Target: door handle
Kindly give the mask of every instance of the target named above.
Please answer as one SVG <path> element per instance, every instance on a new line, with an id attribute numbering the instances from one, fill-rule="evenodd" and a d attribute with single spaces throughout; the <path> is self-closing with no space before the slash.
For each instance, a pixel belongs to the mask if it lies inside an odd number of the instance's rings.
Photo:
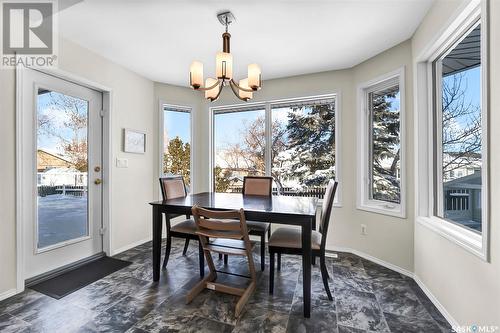
<path id="1" fill-rule="evenodd" d="M 98 178 L 97 177 L 94 181 L 95 184 L 98 185 L 102 183 L 102 179 Z"/>

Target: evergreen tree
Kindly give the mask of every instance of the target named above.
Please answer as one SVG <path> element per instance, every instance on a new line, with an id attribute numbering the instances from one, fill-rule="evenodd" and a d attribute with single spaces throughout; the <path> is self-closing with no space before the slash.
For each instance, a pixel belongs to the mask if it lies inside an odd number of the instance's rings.
<path id="1" fill-rule="evenodd" d="M 163 164 L 163 172 L 166 174 L 172 174 L 179 175 L 183 176 L 186 186 L 190 184 L 190 143 L 185 143 L 177 136 L 168 142 L 167 150 L 164 155 Z"/>
<path id="2" fill-rule="evenodd" d="M 372 165 L 372 195 L 374 199 L 400 203 L 400 183 L 397 177 L 397 169 L 399 168 L 400 152 L 400 117 L 399 106 L 396 111 L 392 105 L 399 91 L 399 87 L 393 87 L 382 92 L 370 93 L 368 97 L 372 111 L 372 117 L 371 121 L 372 125 L 370 135 L 372 139 L 371 143 L 372 151 L 371 161 Z"/>
<path id="3" fill-rule="evenodd" d="M 286 126 L 286 132 L 288 137 L 286 148 L 289 152 L 289 156 L 291 163 L 287 173 L 286 177 L 298 179 L 301 183 L 307 186 L 321 186 L 325 185 L 327 181 L 335 176 L 335 108 L 335 104 L 331 103 L 322 105 L 306 106 L 294 108 L 288 113 L 288 122 Z"/>

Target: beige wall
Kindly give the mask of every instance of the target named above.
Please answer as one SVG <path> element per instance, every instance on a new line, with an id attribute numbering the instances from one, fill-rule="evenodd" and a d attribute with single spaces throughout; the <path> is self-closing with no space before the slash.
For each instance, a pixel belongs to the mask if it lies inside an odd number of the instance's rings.
<path id="1" fill-rule="evenodd" d="M 130 166 L 126 169 L 112 168 L 112 199 L 111 203 L 112 217 L 111 248 L 112 252 L 150 238 L 151 233 L 150 218 L 150 210 L 147 203 L 153 199 L 155 187 L 152 182 L 154 169 L 153 164 L 156 158 L 154 146 L 157 122 L 153 115 L 154 86 L 152 82 L 75 44 L 61 39 L 59 46 L 59 68 L 82 78 L 95 82 L 112 89 L 112 162 L 118 157 L 128 158 Z M 1 149 L 0 177 L 2 190 L 0 196 L 0 296 L 16 287 L 15 213 L 15 75 L 13 70 L 0 70 L 1 86 L 1 119 L 0 123 Z M 148 139 L 145 155 L 122 153 L 121 146 L 123 128 L 131 128 L 146 131 Z"/>
<path id="2" fill-rule="evenodd" d="M 491 62 L 491 91 L 490 126 L 491 145 L 489 150 L 490 158 L 490 241 L 491 262 L 486 262 L 466 251 L 461 247 L 439 235 L 419 223 L 415 223 L 415 274 L 427 287 L 452 317 L 461 325 L 500 325 L 500 210 L 497 204 L 500 200 L 500 151 L 495 144 L 500 130 L 500 67 L 500 0 L 491 0 L 490 18 L 491 24 L 490 49 L 489 58 Z M 446 28 L 466 1 L 441 1 L 432 8 L 413 38 L 413 52 L 415 57 Z"/>

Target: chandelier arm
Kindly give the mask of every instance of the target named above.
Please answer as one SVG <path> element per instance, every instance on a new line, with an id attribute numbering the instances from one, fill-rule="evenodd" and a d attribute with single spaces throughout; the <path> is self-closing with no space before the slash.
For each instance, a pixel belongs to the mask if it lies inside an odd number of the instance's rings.
<path id="1" fill-rule="evenodd" d="M 209 100 L 214 101 L 218 99 L 221 93 L 224 86 L 224 80 L 223 78 L 221 84 L 220 82 L 219 90 L 218 94 L 212 99 Z"/>
<path id="2" fill-rule="evenodd" d="M 236 94 L 236 97 L 243 101 L 247 101 L 250 99 L 248 98 L 242 98 L 240 97 L 236 87 L 237 87 L 236 83 L 232 80 L 231 79 L 230 84 L 231 89 L 233 92 L 235 96 Z"/>
<path id="3" fill-rule="evenodd" d="M 218 79 L 212 86 L 208 87 L 200 87 L 195 90 L 204 91 L 210 90 L 214 88 L 220 84 L 220 80 Z"/>
<path id="4" fill-rule="evenodd" d="M 244 88 L 238 85 L 234 80 L 235 79 L 231 79 L 231 83 L 235 85 L 237 88 L 237 89 L 247 92 L 255 92 L 255 90 L 254 90 L 250 88 L 251 89 Z"/>

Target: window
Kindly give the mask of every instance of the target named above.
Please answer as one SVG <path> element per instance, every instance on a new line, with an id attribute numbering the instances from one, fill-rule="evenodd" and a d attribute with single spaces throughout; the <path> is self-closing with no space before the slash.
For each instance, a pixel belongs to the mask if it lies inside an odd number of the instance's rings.
<path id="1" fill-rule="evenodd" d="M 213 124 L 214 134 L 214 150 L 213 187 L 216 192 L 241 192 L 243 183 L 243 177 L 250 175 L 265 175 L 265 157 L 266 153 L 265 122 L 265 107 L 255 107 L 257 108 L 235 109 L 229 109 L 217 111 L 214 114 Z"/>
<path id="2" fill-rule="evenodd" d="M 486 9 L 486 2 L 480 2 L 463 10 L 447 28 L 442 35 L 437 37 L 416 60 L 415 74 L 416 78 L 415 92 L 416 104 L 415 112 L 416 130 L 415 151 L 416 179 L 415 186 L 417 223 L 431 230 L 484 260 L 489 260 L 489 235 L 488 206 L 489 200 L 488 179 L 488 101 L 489 97 L 487 44 L 488 36 L 486 18 L 481 15 Z"/>
<path id="3" fill-rule="evenodd" d="M 335 99 L 325 99 L 318 101 L 295 103 L 284 103 L 271 106 L 272 116 L 272 166 L 271 173 L 274 179 L 278 192 L 283 195 L 323 196 L 329 179 L 335 179 L 336 156 L 335 151 L 335 136 L 336 132 L 335 119 Z"/>
<path id="4" fill-rule="evenodd" d="M 435 155 L 434 163 L 435 191 L 434 214 L 438 217 L 479 233 L 482 231 L 482 207 L 475 202 L 480 197 L 483 190 L 482 181 L 483 158 L 482 151 L 482 131 L 483 125 L 481 107 L 481 24 L 477 22 L 437 59 L 433 63 L 435 103 L 434 114 L 434 147 Z"/>
<path id="5" fill-rule="evenodd" d="M 404 206 L 404 166 L 403 135 L 402 131 L 403 125 L 404 107 L 403 68 L 378 79 L 362 84 L 359 90 L 360 117 L 359 128 L 359 175 L 358 208 L 365 210 L 401 217 L 405 217 Z"/>
<path id="6" fill-rule="evenodd" d="M 338 178 L 338 171 L 336 167 L 336 143 L 338 135 L 337 126 L 338 119 L 336 94 L 318 98 L 309 98 L 284 101 L 268 102 L 248 107 L 231 106 L 213 109 L 213 185 L 216 192 L 240 192 L 244 175 L 271 175 L 274 180 L 272 193 L 291 196 L 313 196 L 322 198 L 329 179 Z"/>
<path id="7" fill-rule="evenodd" d="M 190 108 L 164 105 L 162 115 L 162 134 L 161 169 L 162 175 L 182 175 L 188 188 L 191 186 L 191 117 Z"/>

